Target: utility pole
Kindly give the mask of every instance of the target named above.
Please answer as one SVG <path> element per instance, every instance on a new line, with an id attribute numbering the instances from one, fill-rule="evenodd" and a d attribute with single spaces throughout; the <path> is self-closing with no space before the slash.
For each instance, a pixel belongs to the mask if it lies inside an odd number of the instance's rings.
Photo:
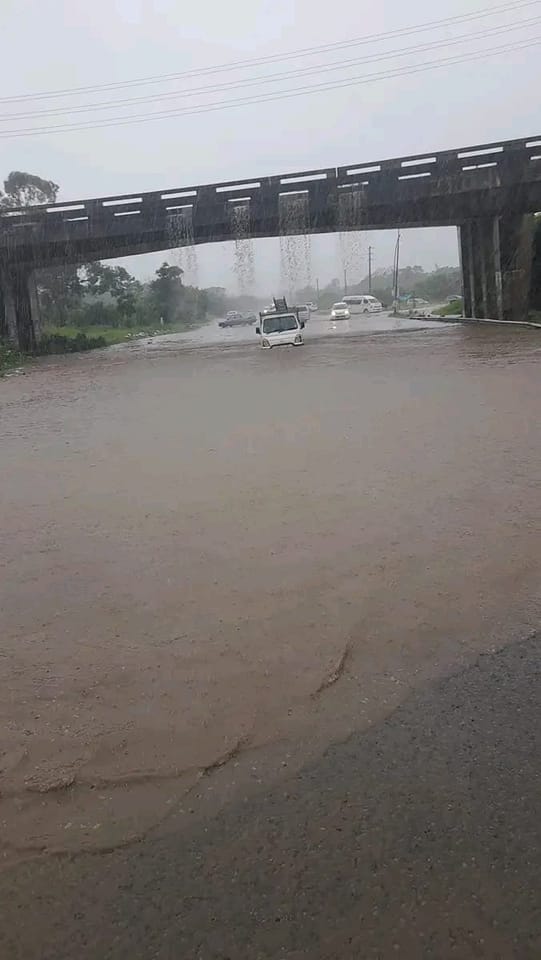
<path id="1" fill-rule="evenodd" d="M 397 237 L 395 249 L 394 266 L 394 288 L 393 292 L 394 296 L 394 313 L 398 312 L 399 302 L 399 267 L 400 245 L 400 228 L 397 232 Z"/>
<path id="2" fill-rule="evenodd" d="M 347 286 L 347 271 L 345 267 L 344 270 L 344 296 L 347 296 L 348 289 Z"/>
<path id="3" fill-rule="evenodd" d="M 368 250 L 368 284 L 369 288 L 368 292 L 370 296 L 372 293 L 372 259 L 373 247 L 369 245 Z"/>

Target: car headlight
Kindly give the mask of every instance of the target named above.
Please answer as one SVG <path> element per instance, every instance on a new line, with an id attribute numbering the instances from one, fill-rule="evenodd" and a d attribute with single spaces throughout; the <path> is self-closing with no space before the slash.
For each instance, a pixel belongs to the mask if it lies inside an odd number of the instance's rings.
<path id="1" fill-rule="evenodd" d="M 270 343 L 268 339 L 263 339 L 262 342 L 262 346 L 265 347 L 270 347 Z"/>
<path id="2" fill-rule="evenodd" d="M 295 344 L 299 344 L 302 343 L 302 336 L 299 334 L 295 336 L 294 342 Z"/>

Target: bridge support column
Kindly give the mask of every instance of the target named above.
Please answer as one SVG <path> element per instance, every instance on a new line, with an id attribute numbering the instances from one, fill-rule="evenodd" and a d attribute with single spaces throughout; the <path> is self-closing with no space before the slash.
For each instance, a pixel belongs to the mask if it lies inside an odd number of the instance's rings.
<path id="1" fill-rule="evenodd" d="M 23 352 L 32 352 L 41 333 L 40 311 L 34 270 L 28 268 L 16 267 L 9 265 L 0 265 L 0 285 L 4 311 L 3 326 L 6 337 Z"/>
<path id="2" fill-rule="evenodd" d="M 463 280 L 464 316 L 482 319 L 502 319 L 501 279 L 499 242 L 499 226 L 497 218 L 483 218 L 462 224 L 459 229 L 461 262 Z"/>
<path id="3" fill-rule="evenodd" d="M 500 237 L 503 319 L 515 321 L 525 321 L 528 315 L 535 228 L 535 217 L 531 215 L 509 215 L 500 218 Z"/>
<path id="4" fill-rule="evenodd" d="M 463 282 L 464 316 L 482 319 L 494 319 L 519 321 L 527 319 L 533 245 L 534 219 L 523 214 L 503 217 L 481 218 L 461 224 L 459 229 L 461 266 Z"/>

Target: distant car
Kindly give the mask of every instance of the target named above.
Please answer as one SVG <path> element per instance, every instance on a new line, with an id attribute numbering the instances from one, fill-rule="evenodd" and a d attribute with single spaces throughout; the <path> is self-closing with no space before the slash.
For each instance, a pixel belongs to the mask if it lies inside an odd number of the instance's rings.
<path id="1" fill-rule="evenodd" d="M 456 295 L 450 295 L 447 299 L 448 303 L 452 303 L 458 301 L 462 301 L 462 295 L 458 294 L 454 294 Z"/>
<path id="2" fill-rule="evenodd" d="M 256 322 L 257 318 L 254 314 L 248 314 L 244 315 L 236 311 L 230 311 L 224 320 L 220 321 L 218 325 L 221 328 L 226 328 L 251 325 Z"/>
<path id="3" fill-rule="evenodd" d="M 316 304 L 312 301 L 306 304 L 310 311 L 314 312 L 318 310 L 317 304 Z"/>
<path id="4" fill-rule="evenodd" d="M 361 314 L 365 314 L 379 312 L 383 309 L 382 303 L 371 295 L 362 295 L 344 296 L 344 302 L 352 315 Z"/>
<path id="5" fill-rule="evenodd" d="M 224 320 L 219 321 L 218 326 L 222 328 L 232 327 L 238 325 L 240 321 L 240 314 L 236 315 L 230 315 L 228 314 Z"/>
<path id="6" fill-rule="evenodd" d="M 346 320 L 350 318 L 350 312 L 348 306 L 345 302 L 338 302 L 333 305 L 331 312 L 331 319 L 336 320 Z"/>

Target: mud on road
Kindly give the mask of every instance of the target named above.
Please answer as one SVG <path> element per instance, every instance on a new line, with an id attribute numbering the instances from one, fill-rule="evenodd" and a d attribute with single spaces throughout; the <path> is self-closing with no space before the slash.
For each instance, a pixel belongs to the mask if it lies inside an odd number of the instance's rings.
<path id="1" fill-rule="evenodd" d="M 520 638 L 538 623 L 541 562 L 538 545 L 540 507 L 539 366 L 541 342 L 536 331 L 471 326 L 309 343 L 302 349 L 265 352 L 243 345 L 183 350 L 174 340 L 155 349 L 143 345 L 48 361 L 0 384 L 1 502 L 0 584 L 2 679 L 0 706 L 2 786 L 0 804 L 6 862 L 39 851 L 111 848 L 164 826 L 202 781 L 250 752 L 298 766 L 329 743 L 388 714 L 425 680 L 448 673 L 513 636 Z M 216 804 L 236 789 L 233 773 Z"/>

